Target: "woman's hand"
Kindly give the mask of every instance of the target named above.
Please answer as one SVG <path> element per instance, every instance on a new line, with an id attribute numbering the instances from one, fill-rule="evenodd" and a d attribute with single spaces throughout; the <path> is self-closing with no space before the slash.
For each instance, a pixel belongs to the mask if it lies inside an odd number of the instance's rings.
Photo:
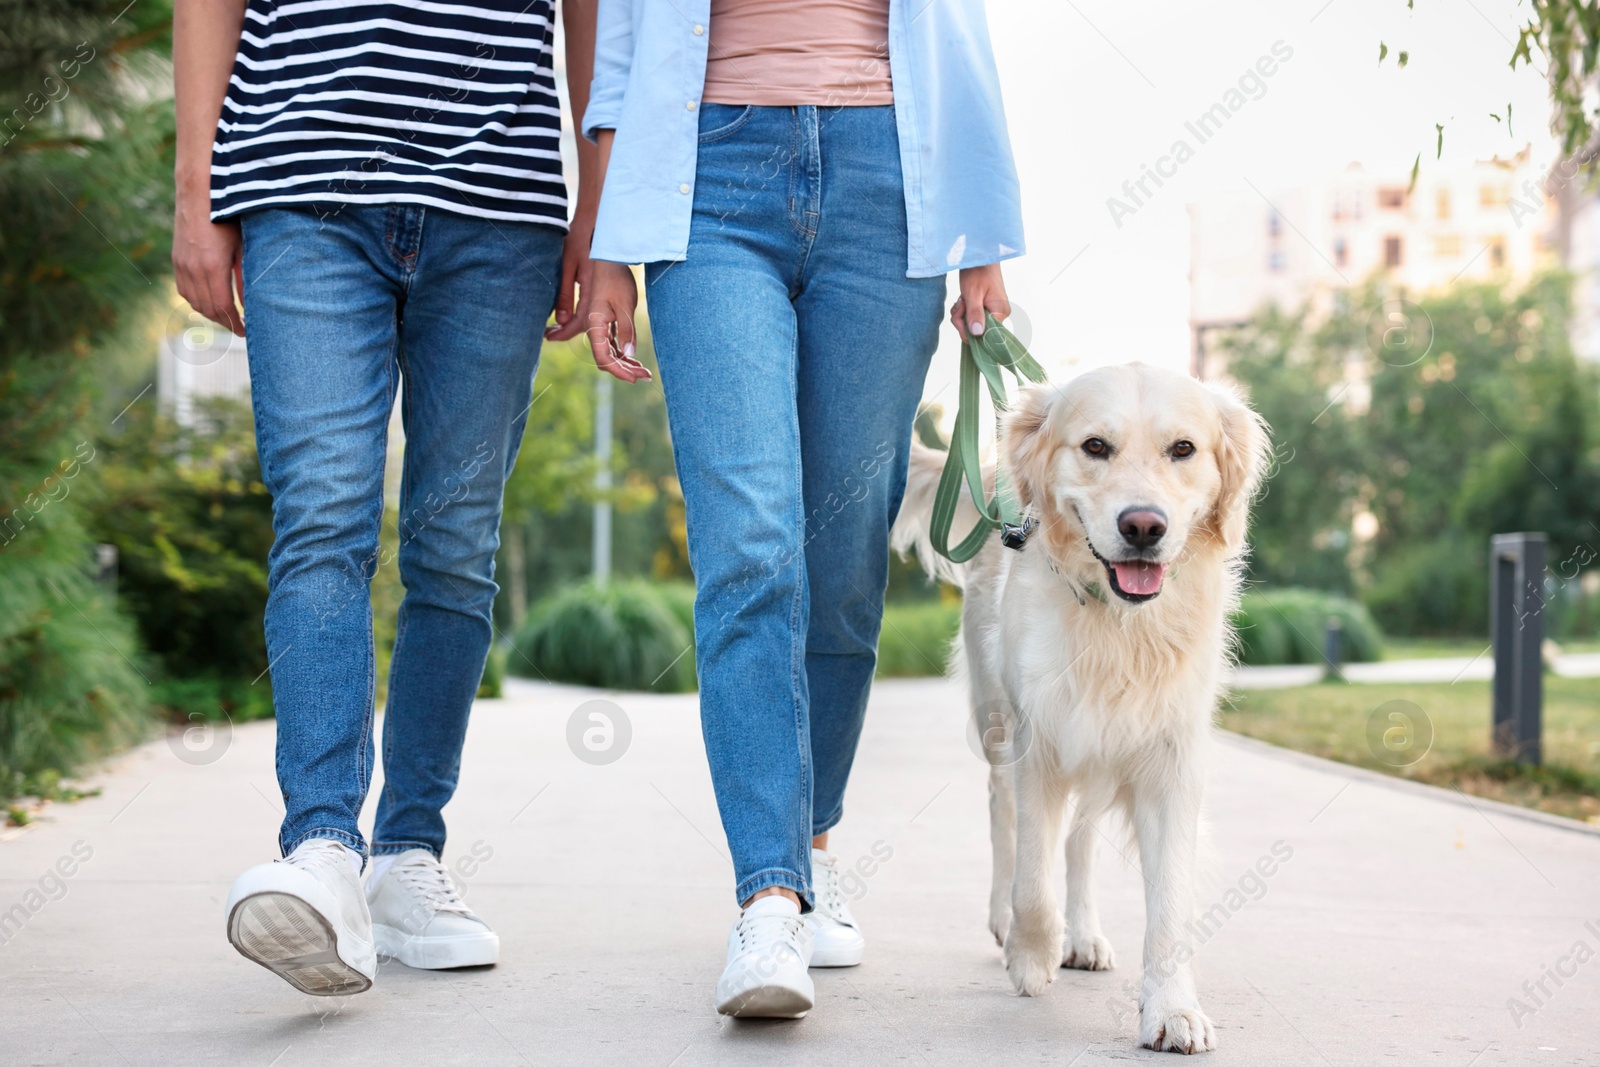
<path id="1" fill-rule="evenodd" d="M 969 333 L 973 336 L 980 336 L 985 330 L 985 313 L 993 315 L 996 320 L 1002 322 L 1009 317 L 1011 310 L 999 263 L 964 269 L 959 272 L 960 295 L 952 307 L 951 321 L 964 342 Z"/>
<path id="2" fill-rule="evenodd" d="M 586 333 L 598 368 L 629 384 L 652 378 L 649 370 L 635 358 L 634 314 L 638 301 L 637 286 L 631 269 L 627 265 L 605 261 L 593 261 L 591 265 L 590 290 L 585 300 Z"/>

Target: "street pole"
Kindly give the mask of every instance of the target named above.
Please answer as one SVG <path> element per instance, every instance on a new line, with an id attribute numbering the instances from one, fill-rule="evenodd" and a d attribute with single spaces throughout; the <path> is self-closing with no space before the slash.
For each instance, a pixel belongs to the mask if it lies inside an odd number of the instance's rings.
<path id="1" fill-rule="evenodd" d="M 1490 555 L 1490 620 L 1494 657 L 1494 671 L 1492 693 L 1492 743 L 1497 752 L 1513 760 L 1538 765 L 1542 762 L 1543 633 L 1544 583 L 1548 540 L 1543 532 L 1493 534 Z"/>
<path id="2" fill-rule="evenodd" d="M 611 457 L 612 441 L 613 377 L 603 372 L 598 375 L 595 427 L 595 451 L 597 466 L 595 478 L 596 499 L 593 512 L 592 569 L 594 585 L 603 588 L 608 584 L 611 570 L 611 505 L 609 497 L 612 486 Z"/>

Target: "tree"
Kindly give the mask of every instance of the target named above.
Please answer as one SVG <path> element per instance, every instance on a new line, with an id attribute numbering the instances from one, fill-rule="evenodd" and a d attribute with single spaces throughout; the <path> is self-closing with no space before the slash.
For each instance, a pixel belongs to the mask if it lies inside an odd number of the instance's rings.
<path id="1" fill-rule="evenodd" d="M 108 349 L 133 339 L 165 272 L 169 245 L 171 116 L 159 95 L 171 22 L 167 0 L 150 0 L 129 6 L 107 0 L 0 1 L 0 100 L 15 102 L 0 118 L 0 395 L 0 796 L 18 789 L 21 777 L 51 768 L 65 770 L 88 754 L 134 737 L 143 726 L 148 697 L 133 632 L 90 579 L 93 543 L 84 529 L 82 502 L 93 492 L 97 457 L 93 363 Z"/>
<path id="2" fill-rule="evenodd" d="M 1304 311 L 1290 313 L 1269 307 L 1259 312 L 1245 327 L 1222 339 L 1231 375 L 1248 387 L 1251 403 L 1273 429 L 1274 452 L 1267 489 L 1254 507 L 1250 579 L 1275 585 L 1301 585 L 1348 593 L 1354 580 L 1348 562 L 1353 511 L 1360 493 L 1362 471 L 1350 461 L 1359 451 L 1359 425 L 1345 402 L 1347 365 L 1353 346 L 1345 320 L 1337 317 L 1319 332 L 1310 331 Z"/>
<path id="3" fill-rule="evenodd" d="M 1230 372 L 1251 390 L 1253 402 L 1273 426 L 1278 460 L 1252 525 L 1252 577 L 1269 583 L 1355 589 L 1387 630 L 1407 634 L 1487 632 L 1487 539 L 1496 532 L 1539 530 L 1549 533 L 1552 570 L 1569 580 L 1600 554 L 1600 385 L 1594 368 L 1575 359 L 1568 342 L 1566 279 L 1546 276 L 1515 292 L 1493 285 L 1467 285 L 1422 298 L 1408 312 L 1428 329 L 1414 355 L 1384 354 L 1368 335 L 1371 309 L 1397 297 L 1379 282 L 1352 292 L 1315 328 L 1300 315 L 1265 308 L 1225 342 L 1231 355 Z M 1370 539 L 1350 552 L 1357 514 L 1375 518 Z"/>

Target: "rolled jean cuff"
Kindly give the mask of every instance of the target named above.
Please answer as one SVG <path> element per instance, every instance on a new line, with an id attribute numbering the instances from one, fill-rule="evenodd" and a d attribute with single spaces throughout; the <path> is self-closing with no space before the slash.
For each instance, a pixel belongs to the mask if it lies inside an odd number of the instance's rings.
<path id="1" fill-rule="evenodd" d="M 812 832 L 812 837 L 819 836 L 828 832 L 842 820 L 843 810 L 842 804 L 822 818 L 814 818 Z"/>
<path id="2" fill-rule="evenodd" d="M 387 841 L 381 843 L 377 842 L 373 843 L 370 850 L 373 856 L 388 855 L 396 855 L 414 849 L 423 849 L 433 855 L 436 860 L 441 858 L 441 853 L 430 843 L 419 841 Z"/>
<path id="3" fill-rule="evenodd" d="M 792 871 L 780 868 L 770 868 L 758 872 L 741 882 L 736 889 L 736 902 L 742 906 L 744 902 L 762 890 L 775 887 L 788 889 L 794 892 L 800 897 L 802 914 L 812 911 L 812 893 L 800 876 Z"/>
<path id="4" fill-rule="evenodd" d="M 309 840 L 318 839 L 332 840 L 344 845 L 362 857 L 363 870 L 366 862 L 367 852 L 365 844 L 360 837 L 333 828 L 316 828 L 305 832 L 294 840 L 281 845 L 282 854 L 286 857 L 302 844 Z"/>

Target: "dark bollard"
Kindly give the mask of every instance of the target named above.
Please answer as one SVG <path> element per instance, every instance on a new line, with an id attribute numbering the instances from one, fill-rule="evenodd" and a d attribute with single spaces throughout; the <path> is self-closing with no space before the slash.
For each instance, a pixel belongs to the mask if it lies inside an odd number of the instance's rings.
<path id="1" fill-rule="evenodd" d="M 1542 762 L 1542 673 L 1541 648 L 1543 639 L 1544 577 L 1548 544 L 1544 533 L 1495 534 L 1491 540 L 1490 619 L 1494 659 L 1492 740 L 1495 750 L 1506 757 L 1537 765 Z"/>
<path id="2" fill-rule="evenodd" d="M 1326 623 L 1324 649 L 1324 681 L 1336 682 L 1345 680 L 1342 670 L 1342 621 L 1336 617 L 1329 617 Z"/>

